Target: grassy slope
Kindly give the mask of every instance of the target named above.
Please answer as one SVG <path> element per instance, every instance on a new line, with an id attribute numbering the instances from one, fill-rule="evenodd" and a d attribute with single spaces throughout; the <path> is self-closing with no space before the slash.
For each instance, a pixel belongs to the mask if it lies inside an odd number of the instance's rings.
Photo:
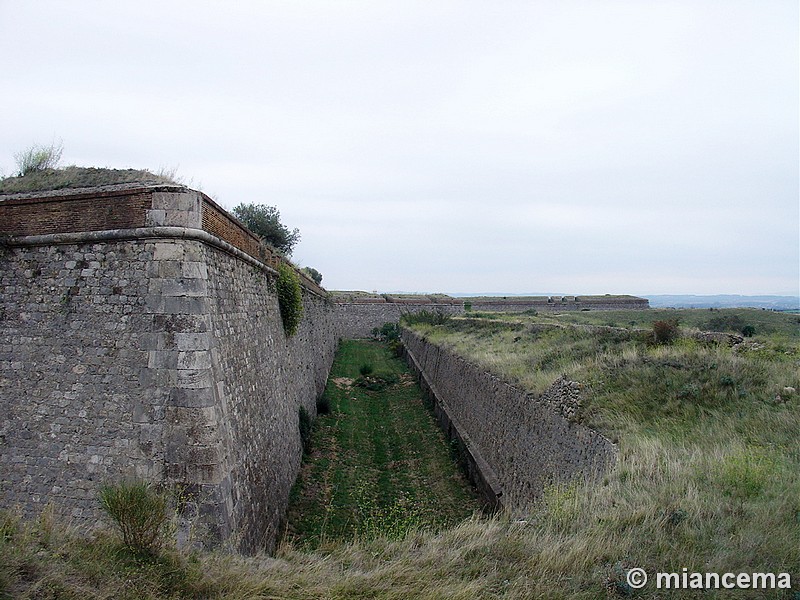
<path id="1" fill-rule="evenodd" d="M 703 345 L 686 339 L 665 347 L 624 338 L 614 331 L 589 332 L 571 327 L 536 330 L 529 327 L 535 321 L 551 322 L 634 319 L 635 315 L 577 314 L 539 318 L 504 315 L 501 323 L 455 319 L 443 326 L 417 325 L 417 329 L 436 343 L 449 345 L 462 354 L 536 392 L 562 372 L 588 384 L 590 392 L 580 416 L 587 423 L 620 441 L 620 462 L 600 488 L 578 487 L 549 491 L 551 510 L 545 517 L 551 523 L 561 513 L 566 531 L 576 536 L 574 542 L 586 544 L 586 564 L 574 570 L 578 579 L 607 560 L 656 569 L 731 571 L 788 571 L 800 577 L 800 395 L 785 388 L 800 390 L 800 351 L 795 316 L 754 311 L 745 314 L 750 322 L 758 315 L 757 329 L 773 331 L 773 337 L 758 336 L 743 349 Z M 709 311 L 668 311 L 683 322 L 695 323 Z"/>
<path id="2" fill-rule="evenodd" d="M 540 313 L 534 316 L 525 314 L 505 313 L 472 313 L 473 316 L 494 320 L 517 323 L 539 323 L 580 324 L 619 327 L 632 327 L 650 329 L 654 321 L 663 320 L 677 320 L 681 328 L 739 333 L 744 325 L 753 325 L 757 336 L 769 336 L 789 340 L 800 341 L 800 315 L 795 313 L 780 313 L 749 308 L 738 309 L 665 309 L 602 311 L 580 311 L 560 313 Z"/>
<path id="3" fill-rule="evenodd" d="M 458 523 L 480 507 L 451 459 L 443 436 L 422 403 L 420 390 L 414 383 L 404 363 L 392 356 L 384 345 L 361 341 L 345 341 L 341 344 L 325 393 L 331 405 L 331 414 L 320 416 L 315 424 L 311 450 L 293 491 L 289 515 L 289 534 L 300 545 L 315 547 L 324 541 L 349 540 L 355 535 L 400 537 L 411 527 L 441 527 Z M 364 364 L 372 365 L 375 375 L 390 375 L 400 378 L 399 382 L 380 391 L 369 391 L 353 384 Z"/>
<path id="4" fill-rule="evenodd" d="M 114 169 L 70 166 L 57 169 L 49 169 L 25 175 L 0 179 L 0 194 L 9 194 L 112 185 L 135 183 L 149 184 L 172 185 L 179 185 L 170 174 L 164 175 L 155 174 L 145 170 L 125 169 Z"/>

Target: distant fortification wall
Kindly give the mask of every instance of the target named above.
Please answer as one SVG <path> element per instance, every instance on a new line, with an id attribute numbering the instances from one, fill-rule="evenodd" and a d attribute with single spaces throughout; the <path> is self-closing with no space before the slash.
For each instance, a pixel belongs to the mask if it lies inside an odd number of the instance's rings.
<path id="1" fill-rule="evenodd" d="M 371 336 L 374 328 L 379 328 L 386 323 L 397 323 L 404 314 L 420 312 L 420 311 L 439 312 L 446 314 L 460 314 L 464 312 L 462 304 L 407 303 L 387 302 L 344 302 L 336 304 L 337 315 L 345 337 L 352 338 L 367 338 Z"/>
<path id="2" fill-rule="evenodd" d="M 409 364 L 418 375 L 422 386 L 434 399 L 438 419 L 450 436 L 463 444 L 474 480 L 487 498 L 515 512 L 523 512 L 539 496 L 546 485 L 579 477 L 595 477 L 607 469 L 616 460 L 616 448 L 610 441 L 597 432 L 577 423 L 572 419 L 580 394 L 581 384 L 560 378 L 541 396 L 535 397 L 504 382 L 499 378 L 445 349 L 430 343 L 416 333 L 404 328 L 401 334 Z"/>
<path id="3" fill-rule="evenodd" d="M 183 188 L 127 189 L 105 190 L 93 200 L 90 192 L 52 194 L 44 198 L 18 197 L 0 202 L 0 222 L 5 233 L 21 232 L 6 240 L 0 262 L 0 504 L 34 516 L 48 503 L 89 526 L 99 519 L 97 496 L 100 485 L 126 478 L 141 478 L 180 488 L 187 502 L 184 517 L 204 542 L 228 541 L 244 551 L 273 548 L 301 460 L 298 419 L 300 405 L 314 415 L 316 398 L 324 388 L 340 330 L 332 308 L 311 280 L 303 279 L 304 318 L 296 335 L 287 339 L 283 331 L 274 286 L 276 272 L 269 266 L 279 260 L 251 241 L 253 236 L 203 195 Z"/>
<path id="4" fill-rule="evenodd" d="M 369 337 L 373 329 L 389 322 L 398 322 L 403 314 L 425 311 L 452 315 L 463 314 L 467 311 L 504 312 L 523 312 L 527 311 L 548 312 L 646 309 L 650 306 L 647 299 L 624 295 L 589 296 L 471 297 L 458 298 L 439 295 L 398 296 L 386 294 L 382 295 L 361 293 L 336 292 L 335 301 L 339 318 L 346 336 L 356 338 Z"/>
<path id="5" fill-rule="evenodd" d="M 486 297 L 464 298 L 469 304 L 472 310 L 481 311 L 523 312 L 527 311 L 548 312 L 612 310 L 636 310 L 650 308 L 648 299 L 627 295 L 586 295 L 584 296 L 568 296 Z"/>

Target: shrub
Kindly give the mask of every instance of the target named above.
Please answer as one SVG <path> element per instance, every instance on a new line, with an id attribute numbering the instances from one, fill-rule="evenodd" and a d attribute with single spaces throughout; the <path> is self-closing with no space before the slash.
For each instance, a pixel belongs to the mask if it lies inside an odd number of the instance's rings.
<path id="1" fill-rule="evenodd" d="M 755 327 L 751 325 L 746 325 L 742 327 L 741 332 L 744 337 L 752 337 L 755 333 Z"/>
<path id="2" fill-rule="evenodd" d="M 380 328 L 373 328 L 373 335 L 382 341 L 391 342 L 400 338 L 400 333 L 399 324 L 388 322 L 383 324 Z"/>
<path id="3" fill-rule="evenodd" d="M 280 312 L 284 328 L 287 336 L 291 336 L 295 334 L 302 319 L 303 312 L 302 293 L 297 273 L 290 266 L 285 263 L 281 263 L 278 268 L 277 292 Z"/>
<path id="4" fill-rule="evenodd" d="M 302 448 L 304 453 L 306 454 L 310 451 L 311 443 L 312 421 L 311 417 L 305 407 L 301 406 L 299 409 L 299 430 Z"/>
<path id="5" fill-rule="evenodd" d="M 49 146 L 34 145 L 25 151 L 15 155 L 14 157 L 18 167 L 20 176 L 56 168 L 61 158 L 63 150 L 63 145 L 54 143 Z"/>
<path id="6" fill-rule="evenodd" d="M 668 344 L 678 337 L 679 330 L 677 321 L 673 320 L 666 321 L 664 320 L 654 321 L 652 326 L 655 342 L 659 344 Z"/>
<path id="7" fill-rule="evenodd" d="M 237 205 L 233 210 L 234 215 L 251 231 L 262 238 L 265 242 L 287 255 L 291 255 L 294 246 L 300 239 L 300 233 L 298 229 L 290 230 L 280 222 L 280 213 L 276 207 L 251 203 Z"/>
<path id="8" fill-rule="evenodd" d="M 304 267 L 303 272 L 307 275 L 318 285 L 320 285 L 323 278 L 322 274 L 317 270 L 311 267 Z"/>
<path id="9" fill-rule="evenodd" d="M 365 377 L 369 375 L 373 372 L 373 366 L 370 364 L 364 364 L 360 367 L 359 371 L 361 375 Z"/>
<path id="10" fill-rule="evenodd" d="M 400 327 L 398 323 L 387 322 L 380 328 L 374 328 L 372 331 L 374 337 L 386 343 L 394 356 L 401 357 L 403 352 L 403 346 L 400 337 Z"/>
<path id="11" fill-rule="evenodd" d="M 149 556 L 157 554 L 165 540 L 168 521 L 167 501 L 164 495 L 154 490 L 147 482 L 123 482 L 118 484 L 104 486 L 100 492 L 100 500 L 102 508 L 112 519 L 121 532 L 124 544 L 133 554 Z"/>

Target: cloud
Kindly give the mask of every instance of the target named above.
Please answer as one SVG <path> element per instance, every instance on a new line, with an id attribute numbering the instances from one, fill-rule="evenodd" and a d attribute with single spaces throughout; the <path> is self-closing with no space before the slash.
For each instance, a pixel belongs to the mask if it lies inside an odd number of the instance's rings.
<path id="1" fill-rule="evenodd" d="M 12 154 L 35 142 L 64 139 L 64 162 L 117 167 L 179 166 L 181 174 L 204 185 L 228 209 L 241 202 L 277 204 L 286 223 L 304 234 L 295 256 L 324 272 L 326 285 L 345 288 L 472 291 L 649 292 L 796 292 L 798 285 L 798 61 L 797 4 L 787 1 L 770 2 L 770 11 L 748 2 L 593 3 L 369 2 L 38 2 L 0 2 L 0 53 L 26 58 L 8 62 L 0 76 L 6 109 L 0 116 L 0 165 L 8 175 L 13 169 Z"/>

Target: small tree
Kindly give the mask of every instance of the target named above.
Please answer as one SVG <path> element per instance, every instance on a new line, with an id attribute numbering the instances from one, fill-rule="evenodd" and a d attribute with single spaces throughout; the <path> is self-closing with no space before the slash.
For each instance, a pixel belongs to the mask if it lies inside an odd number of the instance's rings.
<path id="1" fill-rule="evenodd" d="M 311 267 L 305 267 L 301 270 L 307 275 L 318 285 L 320 285 L 323 278 L 322 274 L 317 270 Z"/>
<path id="2" fill-rule="evenodd" d="M 299 229 L 290 230 L 280 222 L 280 213 L 276 207 L 250 203 L 237 205 L 233 210 L 234 215 L 251 231 L 262 238 L 265 242 L 287 255 L 291 255 L 293 248 L 300 239 Z"/>
<path id="3" fill-rule="evenodd" d="M 34 145 L 25 151 L 14 155 L 15 160 L 19 169 L 18 176 L 24 176 L 33 173 L 56 168 L 61 159 L 63 151 L 63 145 L 60 141 L 58 144 L 53 143 L 49 146 Z"/>

